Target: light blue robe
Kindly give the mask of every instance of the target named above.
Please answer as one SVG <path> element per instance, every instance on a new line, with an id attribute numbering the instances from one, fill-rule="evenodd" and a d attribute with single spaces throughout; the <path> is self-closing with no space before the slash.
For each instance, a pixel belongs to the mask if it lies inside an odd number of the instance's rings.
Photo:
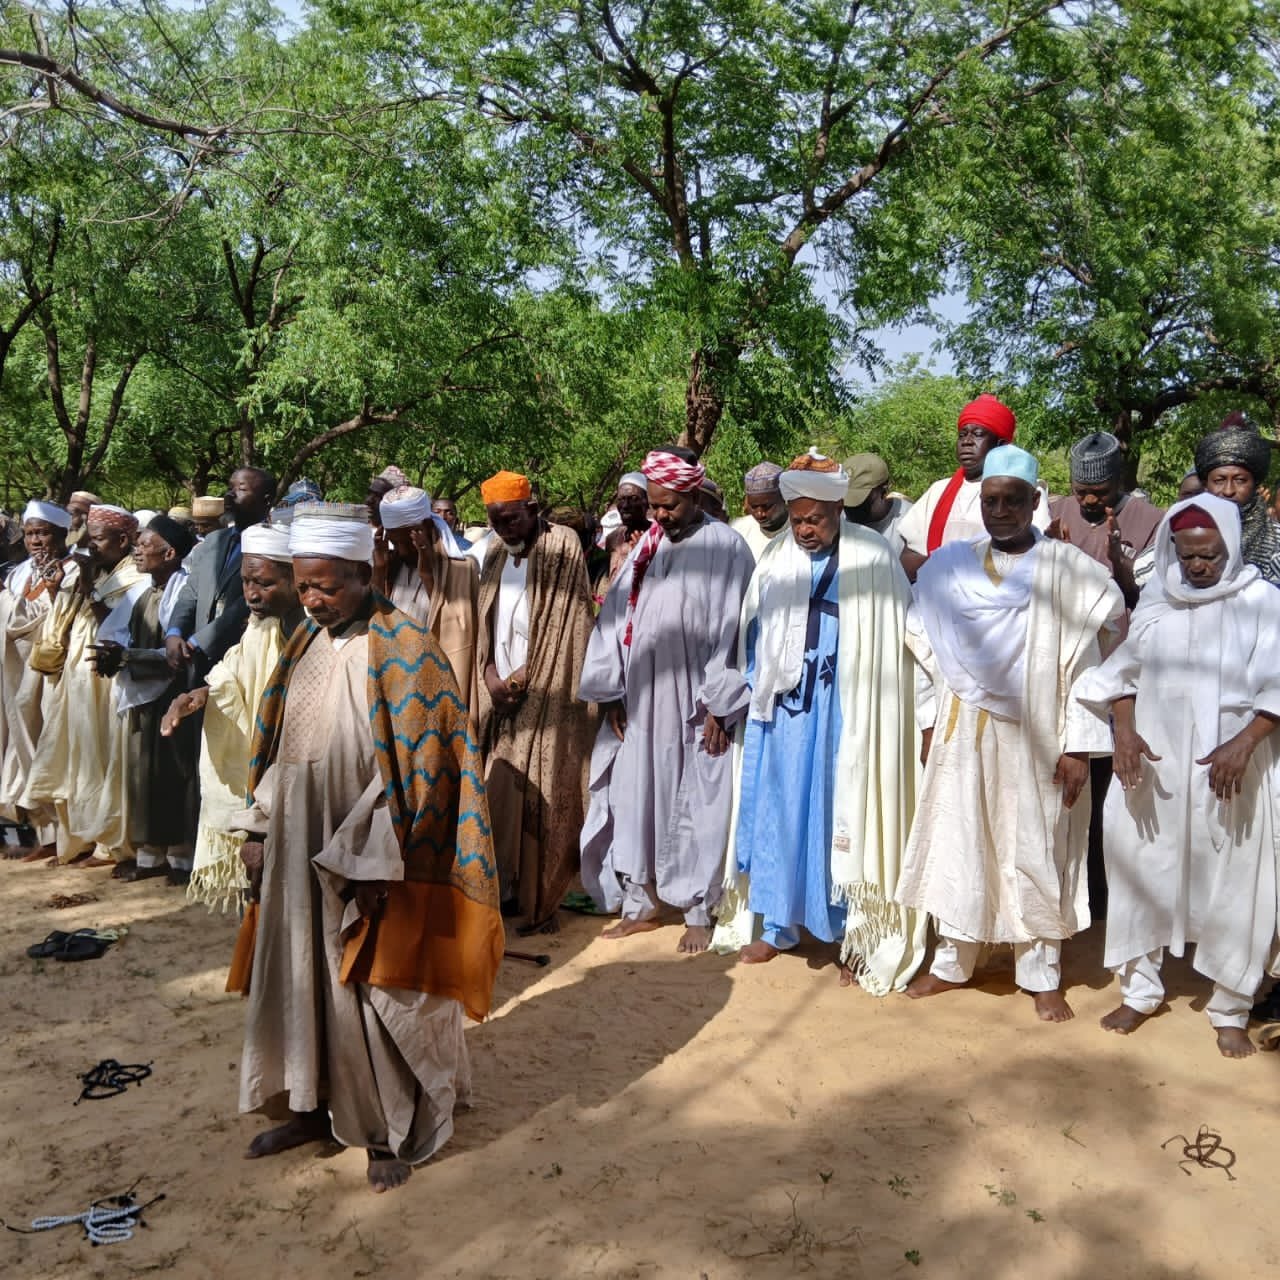
<path id="1" fill-rule="evenodd" d="M 836 575 L 837 555 L 833 552 L 813 559 L 803 676 L 796 688 L 777 700 L 771 722 L 749 719 L 743 741 L 742 790 L 736 845 L 739 871 L 749 876 L 749 908 L 764 918 L 763 941 L 781 950 L 799 942 L 799 925 L 825 943 L 843 937 L 846 909 L 832 905 L 831 855 L 835 774 L 842 724 L 837 671 L 839 628 Z M 747 639 L 747 681 L 754 687 L 758 622 L 753 621 Z"/>

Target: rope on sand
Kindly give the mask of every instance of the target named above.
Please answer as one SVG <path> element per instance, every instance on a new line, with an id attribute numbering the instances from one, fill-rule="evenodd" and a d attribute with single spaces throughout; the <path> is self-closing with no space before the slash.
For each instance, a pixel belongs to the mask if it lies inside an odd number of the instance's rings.
<path id="1" fill-rule="evenodd" d="M 1182 1134 L 1174 1135 L 1161 1144 L 1161 1149 L 1165 1149 L 1173 1141 L 1183 1142 L 1183 1159 L 1179 1161 L 1179 1167 L 1190 1177 L 1192 1169 L 1185 1167 L 1191 1163 L 1207 1169 L 1220 1169 L 1225 1172 L 1229 1180 L 1237 1180 L 1230 1170 L 1236 1159 L 1234 1151 L 1224 1146 L 1221 1135 L 1209 1129 L 1207 1125 L 1201 1125 L 1193 1143 Z M 1221 1161 L 1214 1158 L 1220 1155 Z"/>

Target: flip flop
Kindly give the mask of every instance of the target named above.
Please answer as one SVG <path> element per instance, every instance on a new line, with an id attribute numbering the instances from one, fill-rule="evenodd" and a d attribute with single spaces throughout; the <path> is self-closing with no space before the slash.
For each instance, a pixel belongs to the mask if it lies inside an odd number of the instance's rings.
<path id="1" fill-rule="evenodd" d="M 565 896 L 560 905 L 562 909 L 579 914 L 594 916 L 607 916 L 614 913 L 599 910 L 592 899 L 588 894 L 579 892 L 571 892 Z"/>
<path id="2" fill-rule="evenodd" d="M 62 949 L 55 954 L 54 958 L 59 961 L 72 962 L 101 958 L 115 939 L 102 937 L 92 930 L 86 930 L 74 934 L 67 938 Z"/>
<path id="3" fill-rule="evenodd" d="M 26 953 L 29 958 L 42 959 L 55 957 L 63 948 L 71 935 L 64 931 L 53 931 L 41 942 L 27 948 Z"/>

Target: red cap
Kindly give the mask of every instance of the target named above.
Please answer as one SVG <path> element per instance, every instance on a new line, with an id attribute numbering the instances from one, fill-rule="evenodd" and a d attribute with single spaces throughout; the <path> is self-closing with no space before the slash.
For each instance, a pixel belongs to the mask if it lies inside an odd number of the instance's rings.
<path id="1" fill-rule="evenodd" d="M 1170 531 L 1174 533 L 1192 529 L 1210 529 L 1217 530 L 1217 526 L 1209 514 L 1201 507 L 1194 505 L 1182 510 L 1170 520 Z"/>
<path id="2" fill-rule="evenodd" d="M 991 394 L 982 394 L 963 408 L 958 418 L 958 429 L 968 425 L 980 426 L 1006 442 L 1012 442 L 1016 429 L 1016 417 L 1010 409 Z"/>

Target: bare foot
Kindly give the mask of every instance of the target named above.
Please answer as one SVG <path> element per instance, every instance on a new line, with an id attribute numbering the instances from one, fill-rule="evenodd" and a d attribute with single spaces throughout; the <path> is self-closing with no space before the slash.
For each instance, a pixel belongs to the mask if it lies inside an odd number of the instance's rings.
<path id="1" fill-rule="evenodd" d="M 601 938 L 616 939 L 624 938 L 639 933 L 653 931 L 661 927 L 657 920 L 640 920 L 623 918 L 615 925 L 604 930 L 601 934 Z"/>
<path id="2" fill-rule="evenodd" d="M 1256 1048 L 1244 1029 L 1229 1027 L 1216 1028 L 1218 1047 L 1224 1057 L 1236 1059 L 1251 1056 L 1256 1052 Z"/>
<path id="3" fill-rule="evenodd" d="M 1149 1016 L 1122 1004 L 1100 1020 L 1100 1025 L 1104 1030 L 1124 1035 L 1130 1034 L 1145 1022 Z"/>
<path id="4" fill-rule="evenodd" d="M 1031 993 L 1039 1020 L 1049 1022 L 1064 1022 L 1074 1018 L 1074 1013 L 1060 991 L 1053 991 Z"/>
<path id="5" fill-rule="evenodd" d="M 96 856 L 91 856 L 82 861 L 76 860 L 72 865 L 81 870 L 93 870 L 113 868 L 117 865 L 111 858 L 100 858 Z"/>
<path id="6" fill-rule="evenodd" d="M 906 989 L 905 993 L 909 998 L 916 999 L 924 998 L 967 987 L 968 982 L 955 982 L 947 981 L 937 977 L 930 972 L 913 980 Z"/>
<path id="7" fill-rule="evenodd" d="M 327 1112 L 322 1108 L 306 1113 L 292 1113 L 288 1121 L 281 1125 L 258 1134 L 252 1141 L 245 1158 L 254 1159 L 277 1154 L 295 1147 L 318 1141 L 327 1141 L 331 1135 L 331 1128 Z"/>
<path id="8" fill-rule="evenodd" d="M 23 863 L 35 863 L 49 861 L 56 861 L 57 855 L 55 846 L 44 846 L 39 848 L 19 850 L 16 854 L 8 855 L 15 857 Z"/>
<path id="9" fill-rule="evenodd" d="M 393 1156 L 389 1153 L 368 1150 L 368 1179 L 374 1192 L 379 1194 L 405 1185 L 411 1176 L 412 1169 L 408 1163 Z"/>
<path id="10" fill-rule="evenodd" d="M 679 953 L 694 954 L 705 952 L 709 948 L 713 932 L 710 926 L 687 926 L 676 947 Z"/>
<path id="11" fill-rule="evenodd" d="M 38 855 L 42 851 L 29 845 L 3 846 L 3 860 L 20 861 L 37 860 L 31 855 Z"/>
<path id="12" fill-rule="evenodd" d="M 739 962 L 746 964 L 761 964 L 772 961 L 781 951 L 761 939 L 755 941 L 740 949 L 739 954 Z"/>
<path id="13" fill-rule="evenodd" d="M 85 862 L 93 859 L 95 850 L 91 847 L 83 850 L 67 860 L 65 865 L 70 867 L 83 866 Z"/>
<path id="14" fill-rule="evenodd" d="M 860 985 L 856 976 L 851 966 L 843 964 L 838 965 L 839 977 L 839 985 L 842 987 L 857 987 Z"/>

